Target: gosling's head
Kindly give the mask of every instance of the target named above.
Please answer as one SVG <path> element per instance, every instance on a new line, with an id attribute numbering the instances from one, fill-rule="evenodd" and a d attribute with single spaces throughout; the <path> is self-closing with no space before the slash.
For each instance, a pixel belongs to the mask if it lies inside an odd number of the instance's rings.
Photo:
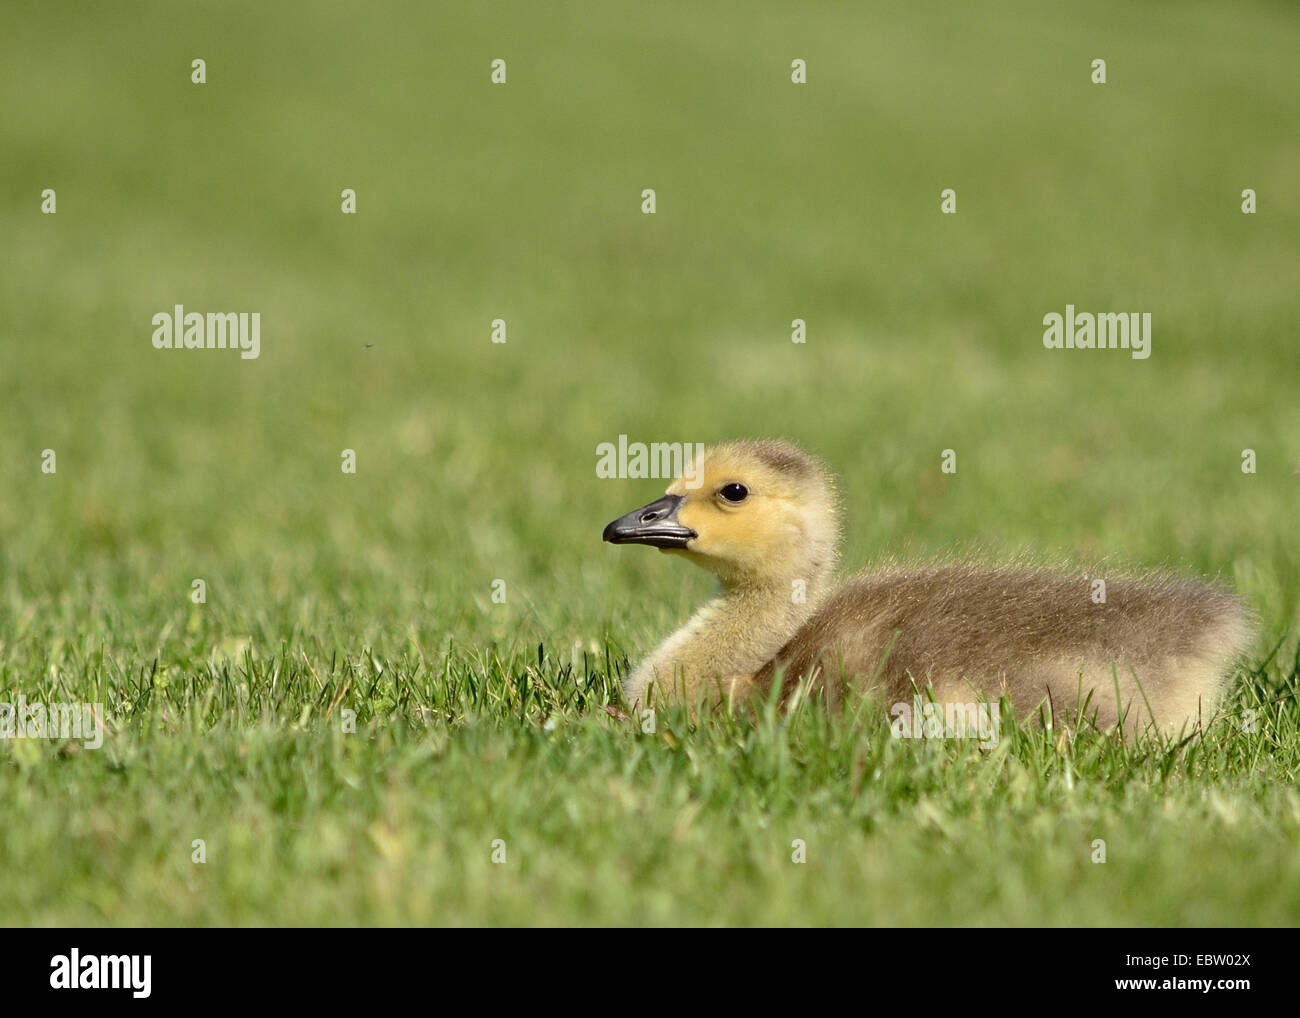
<path id="1" fill-rule="evenodd" d="M 838 536 L 838 513 L 832 477 L 820 462 L 789 442 L 745 439 L 706 448 L 703 459 L 670 485 L 665 496 L 608 524 L 602 538 L 611 543 L 643 543 L 685 556 L 731 585 L 787 584 L 793 579 L 816 580 L 833 566 Z"/>

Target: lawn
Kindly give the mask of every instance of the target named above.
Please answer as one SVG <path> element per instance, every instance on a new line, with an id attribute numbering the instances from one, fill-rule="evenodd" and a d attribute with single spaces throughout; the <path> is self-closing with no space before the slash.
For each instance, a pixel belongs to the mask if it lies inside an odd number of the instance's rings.
<path id="1" fill-rule="evenodd" d="M 0 739 L 0 923 L 12 925 L 442 924 L 825 925 L 1290 925 L 1300 916 L 1300 398 L 1299 20 L 1285 3 L 811 4 L 387 4 L 8 4 L 0 33 L 0 465 L 0 701 L 103 704 L 104 741 Z M 652 733 L 616 715 L 619 678 L 711 591 L 708 575 L 646 548 L 602 545 L 604 524 L 661 493 L 666 480 L 597 477 L 597 446 L 623 436 L 650 443 L 783 435 L 820 454 L 843 479 L 846 572 L 883 561 L 1028 556 L 1079 570 L 1167 568 L 1217 579 L 1240 592 L 1260 621 L 1257 641 L 1208 730 L 1176 744 L 1008 724 L 993 750 L 960 740 L 896 740 L 882 711 L 729 717 L 660 712 Z M 260 313 L 260 353 L 154 348 L 154 315 L 186 310 Z M 1045 349 L 1043 318 L 1066 309 L 1152 314 L 1151 351 Z"/>

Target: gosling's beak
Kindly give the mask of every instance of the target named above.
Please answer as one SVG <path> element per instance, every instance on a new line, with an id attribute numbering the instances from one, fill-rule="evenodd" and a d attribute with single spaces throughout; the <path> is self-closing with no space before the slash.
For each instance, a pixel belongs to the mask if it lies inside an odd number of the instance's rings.
<path id="1" fill-rule="evenodd" d="M 630 513 L 608 524 L 602 535 L 604 541 L 614 543 L 641 543 L 664 549 L 686 547 L 688 541 L 697 537 L 697 532 L 677 522 L 677 513 L 686 497 L 678 495 L 666 495 L 661 498 Z"/>

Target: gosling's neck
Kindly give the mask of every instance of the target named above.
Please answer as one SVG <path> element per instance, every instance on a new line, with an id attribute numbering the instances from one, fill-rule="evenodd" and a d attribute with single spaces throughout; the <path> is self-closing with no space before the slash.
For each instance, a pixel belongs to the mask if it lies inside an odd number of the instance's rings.
<path id="1" fill-rule="evenodd" d="M 685 701 L 692 704 L 706 695 L 743 696 L 750 692 L 750 680 L 789 640 L 816 611 L 829 585 L 829 565 L 814 575 L 722 580 L 717 594 L 644 660 L 626 681 L 623 693 L 632 705 Z"/>

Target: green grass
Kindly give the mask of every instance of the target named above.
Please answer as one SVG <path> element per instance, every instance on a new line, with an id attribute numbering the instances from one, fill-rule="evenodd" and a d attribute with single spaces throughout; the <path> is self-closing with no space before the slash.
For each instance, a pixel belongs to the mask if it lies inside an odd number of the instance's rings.
<path id="1" fill-rule="evenodd" d="M 52 741 L 0 742 L 0 921 L 16 924 L 1291 924 L 1300 912 L 1300 620 L 1297 175 L 1300 24 L 1285 4 L 888 5 L 746 3 L 624 9 L 616 5 L 306 6 L 10 5 L 0 37 L 0 253 L 0 694 L 0 699 L 104 702 L 110 730 L 98 751 Z M 844 478 L 847 565 L 971 553 L 1201 572 L 1236 587 L 1260 618 L 1260 635 L 1219 720 L 1185 744 L 1125 746 L 1096 733 L 1008 727 L 998 746 L 893 740 L 881 713 L 733 719 L 661 715 L 653 735 L 607 714 L 620 675 L 710 591 L 708 577 L 646 549 L 601 546 L 603 524 L 658 493 L 662 482 L 597 479 L 595 446 L 623 434 L 648 442 L 782 434 L 820 453 Z M 151 315 L 173 306 L 262 312 L 262 356 L 153 350 Z M 1043 350 L 1041 318 L 1064 308 L 1153 312 L 1153 355 Z M 341 188 L 357 188 L 359 214 L 339 214 Z M 508 60 L 508 85 L 487 83 L 492 58 Z M 944 187 L 958 190 L 958 215 L 938 214 Z M 1108 84 L 1088 83 L 1093 58 L 1108 59 Z M 793 58 L 808 60 L 809 84 L 789 83 Z M 43 188 L 58 190 L 58 214 L 40 215 Z M 189 83 L 193 58 L 207 59 L 208 84 Z M 958 474 L 939 473 L 942 449 L 958 451 Z M 657 215 L 639 213 L 645 187 L 658 190 Z M 494 318 L 508 320 L 508 343 L 488 342 Z M 808 321 L 808 343 L 790 343 L 791 319 Z M 1244 187 L 1258 191 L 1259 213 L 1240 213 Z M 357 450 L 358 474 L 340 472 L 341 450 Z"/>

